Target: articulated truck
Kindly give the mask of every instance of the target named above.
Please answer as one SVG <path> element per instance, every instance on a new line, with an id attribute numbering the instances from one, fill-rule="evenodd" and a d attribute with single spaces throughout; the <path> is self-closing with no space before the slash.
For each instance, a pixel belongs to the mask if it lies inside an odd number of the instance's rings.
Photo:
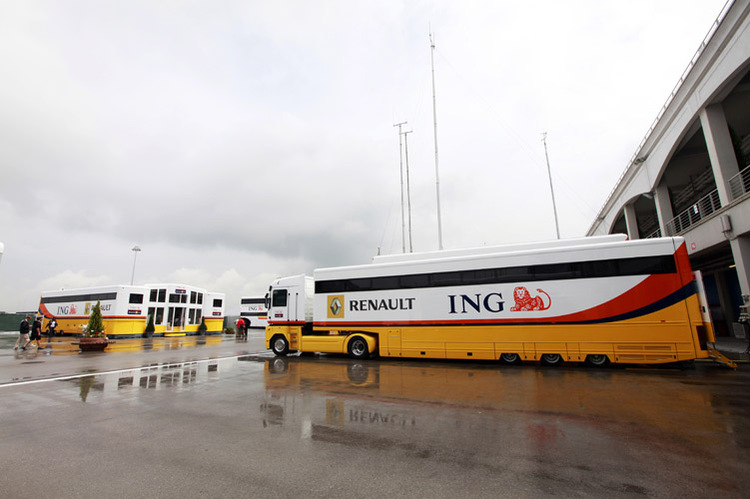
<path id="1" fill-rule="evenodd" d="M 596 366 L 614 363 L 656 364 L 709 358 L 732 366 L 732 362 L 714 349 L 714 333 L 699 273 L 692 273 L 684 238 L 676 237 L 630 241 L 623 234 L 537 243 L 381 256 L 366 265 L 316 269 L 312 276 L 300 275 L 276 279 L 269 288 L 266 346 L 279 356 L 292 352 L 338 353 L 361 359 L 374 355 L 403 358 L 498 360 L 511 365 L 531 360 L 554 366 L 566 362 L 584 362 Z"/>

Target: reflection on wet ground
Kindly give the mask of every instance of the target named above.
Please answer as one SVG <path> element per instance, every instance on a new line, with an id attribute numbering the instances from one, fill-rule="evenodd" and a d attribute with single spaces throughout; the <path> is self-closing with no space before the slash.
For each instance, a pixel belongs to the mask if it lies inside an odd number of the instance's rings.
<path id="1" fill-rule="evenodd" d="M 618 369 L 544 368 L 537 366 L 498 366 L 494 364 L 347 360 L 320 356 L 272 358 L 264 354 L 200 361 L 170 363 L 23 386 L 0 388 L 0 413 L 7 437 L 0 458 L 24 453 L 32 460 L 58 452 L 74 456 L 77 463 L 98 465 L 113 473 L 127 469 L 132 478 L 119 485 L 107 479 L 86 489 L 86 495 L 117 491 L 138 495 L 156 487 L 172 496 L 215 492 L 221 495 L 343 497 L 476 497 L 561 495 L 566 497 L 705 496 L 743 497 L 750 484 L 745 466 L 750 456 L 750 399 L 745 388 L 750 380 L 747 370 L 729 371 L 706 364 L 690 369 Z M 14 491 L 24 466 L 9 461 L 10 492 Z M 46 476 L 65 481 L 65 466 L 52 465 Z M 53 407 L 57 431 L 43 422 Z M 29 426 L 40 429 L 40 435 L 18 437 Z M 181 477 L 168 488 L 162 484 L 165 476 Z M 79 426 L 83 419 L 92 423 L 84 432 Z M 103 456 L 116 456 L 110 465 Z"/>
<path id="2" fill-rule="evenodd" d="M 197 336 L 112 339 L 110 343 L 106 348 L 106 352 L 127 352 L 157 350 L 171 350 L 203 345 L 217 345 L 227 338 L 217 335 L 209 335 L 207 336 Z M 33 360 L 40 356 L 59 355 L 81 355 L 77 342 L 78 338 L 70 336 L 56 336 L 48 340 L 46 336 L 40 343 L 41 348 L 37 348 L 36 342 L 24 349 L 13 350 L 13 346 L 18 336 L 17 334 L 9 335 L 0 335 L 0 351 L 10 352 L 19 359 Z"/>

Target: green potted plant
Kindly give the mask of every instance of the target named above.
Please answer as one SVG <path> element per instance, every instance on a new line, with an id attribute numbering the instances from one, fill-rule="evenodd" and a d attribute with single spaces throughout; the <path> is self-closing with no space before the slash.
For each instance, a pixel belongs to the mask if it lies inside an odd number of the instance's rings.
<path id="1" fill-rule="evenodd" d="M 82 336 L 79 341 L 79 347 L 81 351 L 103 351 L 109 343 L 109 341 L 105 333 L 104 323 L 102 318 L 100 300 L 94 307 L 90 316 L 88 323 Z"/>

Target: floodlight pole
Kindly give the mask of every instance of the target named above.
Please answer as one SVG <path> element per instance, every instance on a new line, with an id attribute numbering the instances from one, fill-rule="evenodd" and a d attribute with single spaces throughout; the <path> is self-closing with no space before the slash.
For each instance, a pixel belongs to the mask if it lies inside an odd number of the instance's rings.
<path id="1" fill-rule="evenodd" d="M 134 253 L 134 260 L 132 272 L 131 277 L 131 283 L 129 284 L 133 285 L 134 279 L 134 273 L 135 273 L 137 254 L 142 250 L 137 246 L 135 246 L 131 249 Z"/>
<path id="2" fill-rule="evenodd" d="M 406 165 L 406 179 L 407 201 L 408 224 L 409 253 L 413 252 L 412 225 L 412 216 L 410 194 L 410 178 L 409 167 L 408 144 L 408 134 L 414 132 L 412 130 L 403 132 L 404 138 L 404 145 Z"/>
<path id="3" fill-rule="evenodd" d="M 429 36 L 431 48 L 431 60 L 432 82 L 433 106 L 434 138 L 435 160 L 437 210 L 438 236 L 439 250 L 443 249 L 441 214 L 440 201 L 440 185 L 439 178 L 438 155 L 437 125 L 436 110 L 435 74 L 434 65 L 434 54 L 435 46 L 432 34 L 430 31 Z"/>
<path id="4" fill-rule="evenodd" d="M 560 233 L 559 229 L 558 216 L 556 206 L 554 191 L 549 160 L 548 156 L 546 139 L 547 133 L 545 132 L 541 135 L 543 136 L 542 141 L 544 145 L 546 162 L 547 166 L 550 187 L 553 207 L 555 222 L 556 229 L 557 239 L 560 239 Z"/>

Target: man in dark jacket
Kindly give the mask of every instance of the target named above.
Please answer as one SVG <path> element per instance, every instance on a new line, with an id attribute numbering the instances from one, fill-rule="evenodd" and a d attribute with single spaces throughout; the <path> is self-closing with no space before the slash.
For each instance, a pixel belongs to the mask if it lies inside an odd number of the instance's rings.
<path id="1" fill-rule="evenodd" d="M 29 341 L 29 334 L 30 328 L 29 321 L 31 317 L 28 316 L 21 322 L 19 332 L 19 337 L 16 342 L 14 346 L 14 350 L 18 349 L 20 344 L 21 350 L 25 350 L 26 345 Z"/>
<path id="2" fill-rule="evenodd" d="M 42 324 L 40 318 L 36 317 L 31 328 L 31 334 L 27 344 L 31 343 L 36 340 L 38 350 L 42 348 L 40 343 L 42 335 Z"/>

